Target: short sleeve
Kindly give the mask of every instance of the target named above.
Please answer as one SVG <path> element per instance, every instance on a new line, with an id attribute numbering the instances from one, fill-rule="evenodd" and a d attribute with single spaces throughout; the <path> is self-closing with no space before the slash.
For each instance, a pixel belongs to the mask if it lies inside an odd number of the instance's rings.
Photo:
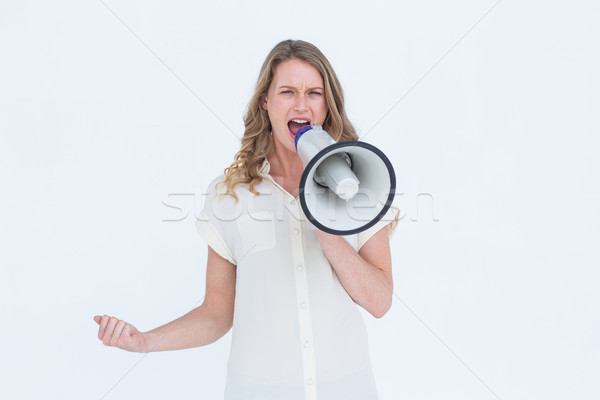
<path id="1" fill-rule="evenodd" d="M 376 233 L 383 228 L 388 227 L 388 234 L 390 238 L 395 231 L 397 227 L 399 220 L 400 214 L 400 210 L 392 205 L 384 216 L 375 225 L 368 229 L 362 232 L 358 233 L 357 238 L 357 248 L 358 250 Z"/>
<path id="2" fill-rule="evenodd" d="M 233 264 L 237 264 L 234 255 L 232 243 L 232 226 L 234 222 L 235 199 L 231 196 L 221 195 L 215 187 L 217 183 L 223 180 L 223 176 L 213 180 L 203 195 L 203 205 L 200 212 L 196 216 L 196 228 L 198 233 L 216 253 Z"/>

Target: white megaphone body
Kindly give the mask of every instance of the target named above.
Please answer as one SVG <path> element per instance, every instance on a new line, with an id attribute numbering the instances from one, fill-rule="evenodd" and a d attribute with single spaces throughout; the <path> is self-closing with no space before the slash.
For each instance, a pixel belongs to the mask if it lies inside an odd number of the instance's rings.
<path id="1" fill-rule="evenodd" d="M 335 235 L 349 235 L 361 232 L 373 226 L 386 214 L 394 199 L 396 182 L 393 168 L 390 161 L 379 149 L 365 142 L 355 141 L 336 142 L 318 123 L 300 129 L 295 138 L 296 149 L 303 163 L 304 169 L 299 188 L 299 198 L 303 211 L 312 224 L 321 230 Z"/>

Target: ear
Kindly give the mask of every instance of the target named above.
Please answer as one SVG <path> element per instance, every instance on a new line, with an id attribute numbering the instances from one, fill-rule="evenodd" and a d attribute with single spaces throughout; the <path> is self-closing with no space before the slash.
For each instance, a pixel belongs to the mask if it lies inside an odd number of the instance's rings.
<path id="1" fill-rule="evenodd" d="M 267 110 L 267 100 L 268 102 L 267 96 L 265 93 L 261 98 L 261 107 L 265 110 Z"/>

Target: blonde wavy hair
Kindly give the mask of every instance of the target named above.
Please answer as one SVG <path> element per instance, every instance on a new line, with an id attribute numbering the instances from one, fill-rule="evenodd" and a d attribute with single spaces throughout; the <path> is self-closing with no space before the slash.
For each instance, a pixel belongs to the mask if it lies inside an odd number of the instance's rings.
<path id="1" fill-rule="evenodd" d="M 245 131 L 241 143 L 241 147 L 235 156 L 233 163 L 224 170 L 225 178 L 216 185 L 225 184 L 227 189 L 224 195 L 228 194 L 237 199 L 235 192 L 235 186 L 239 184 L 249 184 L 249 189 L 253 194 L 258 194 L 253 187 L 263 180 L 259 172 L 265 158 L 270 154 L 274 147 L 271 123 L 267 112 L 262 106 L 277 68 L 281 63 L 293 59 L 298 59 L 309 64 L 319 71 L 323 79 L 325 96 L 328 112 L 324 122 L 323 127 L 335 141 L 359 140 L 355 130 L 346 115 L 342 87 L 335 73 L 328 60 L 317 47 L 310 43 L 300 40 L 286 40 L 277 44 L 268 55 L 261 68 L 254 93 L 247 107 L 244 118 Z"/>

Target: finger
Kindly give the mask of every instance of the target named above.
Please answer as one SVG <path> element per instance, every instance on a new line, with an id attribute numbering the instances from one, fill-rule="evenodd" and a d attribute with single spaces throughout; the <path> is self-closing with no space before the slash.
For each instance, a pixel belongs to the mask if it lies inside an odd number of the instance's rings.
<path id="1" fill-rule="evenodd" d="M 115 317 L 111 317 L 108 322 L 105 332 L 103 340 L 104 345 L 110 345 L 110 341 L 113 335 L 114 329 L 116 325 L 119 320 Z"/>
<path id="2" fill-rule="evenodd" d="M 100 324 L 101 319 L 102 317 L 98 315 L 97 315 L 93 317 L 95 322 L 98 324 Z"/>
<path id="3" fill-rule="evenodd" d="M 107 324 L 108 324 L 110 317 L 106 315 L 105 315 L 101 317 L 101 319 L 100 324 L 98 332 L 98 338 L 101 340 L 103 340 Z"/>
<path id="4" fill-rule="evenodd" d="M 119 342 L 123 342 L 122 338 L 121 337 L 123 330 L 126 324 L 123 320 L 119 320 L 116 325 L 110 341 L 110 345 L 113 346 L 117 346 Z"/>
<path id="5" fill-rule="evenodd" d="M 129 340 L 131 339 L 132 333 L 132 328 L 133 328 L 130 324 L 126 324 L 121 335 L 124 339 Z"/>
<path id="6" fill-rule="evenodd" d="M 128 324 L 127 323 L 122 334 L 122 338 L 128 342 L 128 343 L 132 343 L 134 339 L 133 335 L 138 331 L 132 325 Z"/>

